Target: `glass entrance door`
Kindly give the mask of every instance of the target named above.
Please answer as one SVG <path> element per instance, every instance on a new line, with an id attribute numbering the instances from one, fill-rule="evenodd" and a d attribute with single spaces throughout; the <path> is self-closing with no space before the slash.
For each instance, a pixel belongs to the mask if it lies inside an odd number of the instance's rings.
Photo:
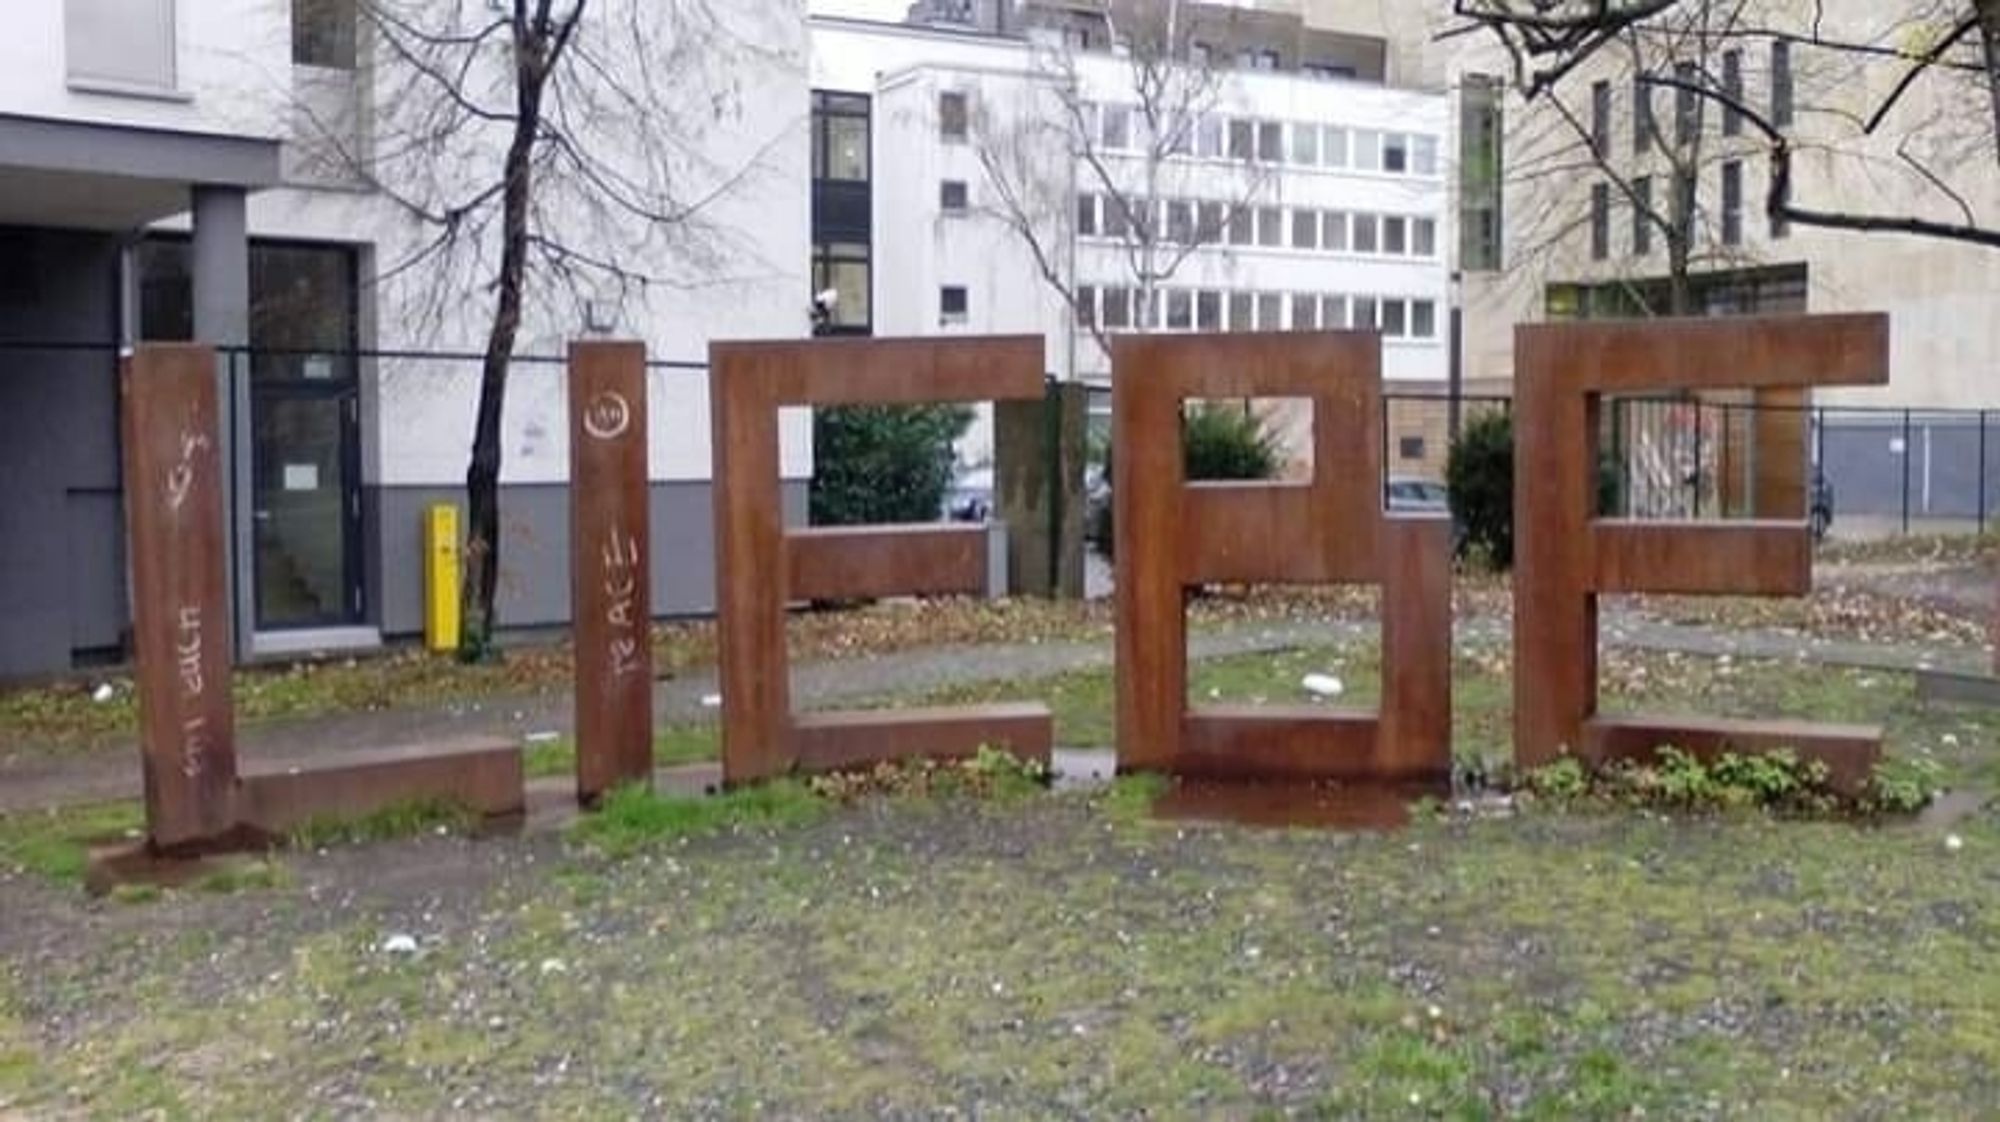
<path id="1" fill-rule="evenodd" d="M 355 395 L 350 387 L 327 392 L 262 390 L 256 394 L 253 508 L 258 628 L 265 630 L 349 625 L 360 622 L 362 609 L 357 552 L 359 496 L 352 450 L 355 445 Z"/>

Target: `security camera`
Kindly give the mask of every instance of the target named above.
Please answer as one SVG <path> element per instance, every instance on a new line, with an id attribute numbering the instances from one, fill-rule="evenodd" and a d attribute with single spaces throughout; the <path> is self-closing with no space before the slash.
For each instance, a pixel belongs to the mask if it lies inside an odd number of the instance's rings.
<path id="1" fill-rule="evenodd" d="M 817 293 L 813 300 L 815 308 L 831 312 L 837 308 L 839 294 L 837 289 L 829 288 Z"/>

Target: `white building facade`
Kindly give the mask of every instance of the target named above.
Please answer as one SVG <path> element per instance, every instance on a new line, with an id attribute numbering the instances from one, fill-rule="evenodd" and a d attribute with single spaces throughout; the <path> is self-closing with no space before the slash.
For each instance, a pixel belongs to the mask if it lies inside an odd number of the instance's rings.
<path id="1" fill-rule="evenodd" d="M 21 0 L 0 50 L 0 276 L 0 537 L 0 613 L 18 622 L 0 642 L 0 675 L 47 672 L 120 653 L 127 627 L 115 358 L 120 347 L 147 339 L 189 338 L 222 346 L 239 652 L 245 657 L 376 643 L 422 629 L 422 514 L 433 503 L 461 503 L 477 398 L 478 362 L 492 311 L 493 228 L 476 232 L 450 268 L 424 254 L 438 229 L 371 183 L 362 158 L 386 151 L 400 87 L 354 5 L 328 0 Z M 585 302 L 541 288 L 530 293 L 516 353 L 560 357 L 568 340 L 594 332 L 643 339 L 661 365 L 651 376 L 654 604 L 662 615 L 705 612 L 713 606 L 709 425 L 703 363 L 711 339 L 802 337 L 810 328 L 807 66 L 804 11 L 793 0 L 734 0 L 716 8 L 721 26 L 697 29 L 717 53 L 678 90 L 714 112 L 662 157 L 608 129 L 591 135 L 605 165 L 635 177 L 671 172 L 699 208 L 704 253 L 684 253 L 677 227 L 639 215 L 572 235 L 571 247 L 667 282 L 628 285 Z M 516 364 L 504 413 L 502 627 L 558 626 L 568 619 L 567 407 L 559 364 Z M 810 467 L 810 422 L 803 412 L 786 417 L 783 466 L 788 514 L 802 519 Z M 470 127 L 457 131 L 450 175 L 496 182 L 504 134 Z M 601 52 L 615 52 L 636 8 L 598 4 L 581 32 Z M 467 90 L 507 104 L 503 36 Z M 425 17 L 490 20 L 485 4 L 437 0 Z M 330 137 L 356 158 L 346 169 L 326 160 Z M 730 41 L 757 48 L 723 55 Z M 380 175 L 398 193 L 412 185 Z"/>
<path id="2" fill-rule="evenodd" d="M 1115 53 L 1065 50 L 1044 40 L 816 17 L 811 27 L 813 88 L 868 114 L 871 253 L 865 329 L 880 335 L 1031 332 L 1045 335 L 1051 375 L 1102 383 L 1111 373 L 1099 336 L 1129 330 L 1208 332 L 1380 328 L 1385 381 L 1392 390 L 1442 392 L 1448 370 L 1449 256 L 1455 241 L 1446 188 L 1453 115 L 1445 95 L 1345 79 L 1236 69 L 1217 70 L 1181 149 L 1160 160 L 1150 155 L 1132 61 Z M 1135 237 L 1131 210 L 1150 206 L 1155 237 Z M 977 429 L 960 453 L 974 461 L 990 452 Z"/>

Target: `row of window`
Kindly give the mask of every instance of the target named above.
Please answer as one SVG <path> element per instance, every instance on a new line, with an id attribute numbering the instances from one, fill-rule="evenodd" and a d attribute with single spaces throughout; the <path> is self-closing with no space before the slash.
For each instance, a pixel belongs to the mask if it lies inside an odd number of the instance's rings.
<path id="1" fill-rule="evenodd" d="M 1677 144 L 1689 144 L 1702 129 L 1704 97 L 1694 89 L 1709 83 L 1701 65 L 1690 60 L 1673 64 L 1674 138 Z M 1776 127 L 1790 126 L 1795 116 L 1795 90 L 1789 42 L 1778 40 L 1770 45 L 1768 103 L 1769 122 Z M 1649 152 L 1660 132 L 1654 101 L 1656 83 L 1650 75 L 1642 72 L 1633 77 L 1633 150 L 1637 153 Z M 1591 142 L 1599 155 L 1610 154 L 1614 92 L 1609 80 L 1594 81 L 1591 90 Z M 1733 49 L 1722 52 L 1720 80 L 1708 88 L 1718 88 L 1728 101 L 1747 107 L 1742 51 Z M 1745 116 L 1732 105 L 1724 105 L 1722 128 L 1724 136 L 1741 135 Z"/>
<path id="2" fill-rule="evenodd" d="M 1118 197 L 1083 193 L 1078 195 L 1076 220 L 1078 236 L 1122 239 L 1135 236 L 1175 245 L 1219 245 L 1430 258 L 1437 255 L 1435 218 L 1176 199 L 1159 201 L 1150 214 L 1133 211 L 1139 203 Z"/>
<path id="3" fill-rule="evenodd" d="M 1234 291 L 1175 287 L 1155 290 L 1150 306 L 1140 289 L 1120 286 L 1080 286 L 1075 293 L 1075 316 L 1080 327 L 1100 326 L 1107 330 L 1219 331 L 1297 331 L 1378 328 L 1387 338 L 1436 339 L 1438 332 L 1437 306 L 1435 300 L 1355 295 Z"/>
<path id="4" fill-rule="evenodd" d="M 1741 160 L 1726 160 L 1719 165 L 1719 204 L 1716 234 L 1724 246 L 1742 245 L 1744 234 L 1744 168 Z M 1630 246 L 1631 255 L 1643 257 L 1651 253 L 1659 220 L 1655 203 L 1654 176 L 1639 176 L 1630 181 Z M 1694 224 L 1701 216 L 1698 210 L 1698 184 L 1693 176 L 1676 174 L 1671 180 L 1667 220 L 1673 230 L 1685 231 L 1690 242 L 1695 238 Z M 1613 187 L 1607 182 L 1592 186 L 1590 223 L 1591 257 L 1603 261 L 1610 256 L 1613 201 Z M 1781 239 L 1789 233 L 1788 225 L 1780 216 L 1771 217 L 1768 236 Z"/>
<path id="5" fill-rule="evenodd" d="M 1167 151 L 1202 159 L 1221 159 L 1314 168 L 1344 169 L 1421 176 L 1438 175 L 1438 140 L 1433 135 L 1210 114 L 1194 119 L 1184 118 L 1168 123 L 1181 134 L 1168 137 Z M 1137 152 L 1149 146 L 1140 115 L 1130 106 L 1107 104 L 1089 107 L 1086 115 L 1095 145 L 1108 152 Z"/>

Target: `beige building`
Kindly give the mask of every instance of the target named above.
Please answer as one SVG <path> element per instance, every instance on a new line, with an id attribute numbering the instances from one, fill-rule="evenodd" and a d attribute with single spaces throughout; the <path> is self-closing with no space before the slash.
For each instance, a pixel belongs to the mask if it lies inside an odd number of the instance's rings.
<path id="1" fill-rule="evenodd" d="M 1919 217 L 2000 227 L 2000 182 L 1986 102 L 1969 78 L 1942 74 L 1923 79 L 1872 136 L 1857 127 L 1909 68 L 1907 63 L 1738 32 L 1751 27 L 1809 36 L 1813 5 L 1753 2 L 1739 15 L 1733 5 L 1685 0 L 1656 31 L 1635 42 L 1615 41 L 1534 103 L 1508 91 L 1500 100 L 1497 243 L 1480 237 L 1484 166 L 1461 137 L 1460 189 L 1466 374 L 1473 385 L 1504 385 L 1511 377 L 1513 324 L 1569 316 L 1883 311 L 1892 315 L 1892 383 L 1883 389 L 1822 391 L 1819 402 L 1939 408 L 2000 407 L 2000 317 L 1992 314 L 2000 285 L 2000 250 L 1892 233 L 1839 231 L 1770 221 L 1765 205 L 1771 170 L 1767 144 L 1756 128 L 1712 102 L 1655 87 L 1648 101 L 1636 79 L 1639 72 L 1700 77 L 1740 92 L 1745 103 L 1783 128 L 1795 150 L 1792 200 L 1810 210 Z M 1920 49 L 1927 33 L 1905 3 L 1825 5 L 1823 36 L 1897 50 Z M 1488 35 L 1469 36 L 1444 60 L 1445 80 L 1461 92 L 1465 127 L 1478 120 L 1475 75 L 1507 76 L 1508 60 Z M 1687 277 L 1676 300 L 1674 274 Z"/>

